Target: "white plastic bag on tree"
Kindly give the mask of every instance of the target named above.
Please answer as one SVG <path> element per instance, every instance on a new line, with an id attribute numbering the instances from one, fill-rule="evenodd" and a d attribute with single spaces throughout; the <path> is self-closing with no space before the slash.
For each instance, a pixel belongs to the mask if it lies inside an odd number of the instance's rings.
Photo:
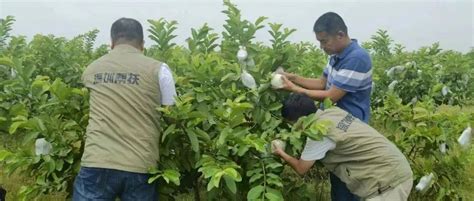
<path id="1" fill-rule="evenodd" d="M 399 81 L 395 80 L 391 82 L 388 87 L 389 90 L 394 90 L 395 86 L 395 84 L 396 86 L 398 82 Z"/>
<path id="2" fill-rule="evenodd" d="M 386 71 L 387 76 L 391 78 L 394 78 L 392 77 L 396 74 L 394 73 L 400 73 L 404 71 L 405 67 L 403 66 L 394 66 L 396 67 L 392 67 Z"/>
<path id="3" fill-rule="evenodd" d="M 239 50 L 237 54 L 238 61 L 242 63 L 244 63 L 247 58 L 248 54 L 245 47 L 243 46 L 239 46 Z"/>
<path id="4" fill-rule="evenodd" d="M 41 155 L 45 155 L 49 154 L 52 149 L 52 147 L 51 143 L 50 143 L 43 138 L 40 138 L 36 140 L 35 145 L 35 151 L 37 156 Z"/>
<path id="5" fill-rule="evenodd" d="M 283 75 L 282 75 L 278 73 L 272 73 L 271 85 L 273 89 L 279 89 L 283 88 Z"/>
<path id="6" fill-rule="evenodd" d="M 430 175 L 426 175 L 421 178 L 419 182 L 416 186 L 415 189 L 418 191 L 423 191 L 427 189 L 428 189 L 431 184 L 432 180 L 434 176 L 433 173 L 428 174 Z"/>
<path id="7" fill-rule="evenodd" d="M 375 89 L 375 83 L 373 80 L 372 82 L 371 86 L 372 84 L 371 89 L 371 95 L 374 93 Z"/>
<path id="8" fill-rule="evenodd" d="M 256 89 L 257 87 L 255 80 L 251 74 L 250 74 L 245 70 L 243 70 L 241 76 L 241 78 L 243 85 L 251 89 Z"/>
<path id="9" fill-rule="evenodd" d="M 449 88 L 447 86 L 443 86 L 442 91 L 441 91 L 443 96 L 446 96 L 448 93 L 449 92 Z"/>
<path id="10" fill-rule="evenodd" d="M 386 75 L 391 78 L 394 76 L 395 72 L 393 71 L 395 71 L 393 67 L 387 70 L 386 71 Z"/>
<path id="11" fill-rule="evenodd" d="M 471 134 L 472 130 L 470 126 L 468 126 L 462 133 L 458 139 L 458 143 L 464 148 L 465 148 L 469 147 L 472 133 Z"/>
<path id="12" fill-rule="evenodd" d="M 275 73 L 279 73 L 280 74 L 285 72 L 283 67 L 279 66 L 276 70 Z"/>
<path id="13" fill-rule="evenodd" d="M 445 153 L 446 153 L 447 148 L 446 147 L 446 143 L 441 143 L 439 146 L 439 148 L 440 152 L 444 154 Z"/>
<path id="14" fill-rule="evenodd" d="M 407 67 L 416 67 L 416 62 L 415 61 L 411 61 L 409 62 L 408 62 L 404 65 Z"/>
<path id="15" fill-rule="evenodd" d="M 399 73 L 404 71 L 405 69 L 405 67 L 403 66 L 396 66 L 394 67 L 393 67 L 395 71 L 395 72 Z"/>
<path id="16" fill-rule="evenodd" d="M 417 97 L 413 97 L 410 102 L 411 102 L 412 105 L 415 105 L 416 104 L 418 100 Z"/>
<path id="17" fill-rule="evenodd" d="M 17 74 L 16 70 L 12 68 L 11 69 L 11 76 L 12 78 L 16 78 Z"/>
<path id="18" fill-rule="evenodd" d="M 282 148 L 280 149 L 285 150 L 286 144 L 286 143 L 281 140 L 277 139 L 273 140 L 271 143 L 272 153 L 275 153 L 276 152 L 276 148 Z"/>

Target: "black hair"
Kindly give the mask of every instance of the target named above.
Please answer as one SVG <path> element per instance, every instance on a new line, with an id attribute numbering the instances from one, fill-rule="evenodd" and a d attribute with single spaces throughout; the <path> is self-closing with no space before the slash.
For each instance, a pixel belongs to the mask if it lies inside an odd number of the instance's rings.
<path id="1" fill-rule="evenodd" d="M 304 94 L 291 94 L 284 100 L 283 105 L 281 112 L 283 117 L 284 118 L 291 121 L 297 121 L 300 117 L 309 115 L 315 113 L 317 110 L 316 106 L 314 102 L 311 98 Z"/>
<path id="2" fill-rule="evenodd" d="M 128 42 L 132 42 L 138 45 L 140 45 L 143 41 L 144 36 L 143 35 L 143 29 L 141 24 L 137 20 L 130 18 L 120 18 L 113 23 L 111 29 L 111 34 L 112 42 L 116 43 L 120 40 L 123 40 Z"/>
<path id="3" fill-rule="evenodd" d="M 315 23 L 313 27 L 313 31 L 316 33 L 325 32 L 330 35 L 334 35 L 341 31 L 347 34 L 347 27 L 344 22 L 341 16 L 333 12 L 327 12 L 318 18 Z"/>

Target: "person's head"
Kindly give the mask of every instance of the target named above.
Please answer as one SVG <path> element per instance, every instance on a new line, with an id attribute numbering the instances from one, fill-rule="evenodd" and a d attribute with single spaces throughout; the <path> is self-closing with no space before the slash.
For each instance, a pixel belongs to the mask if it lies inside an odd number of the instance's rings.
<path id="1" fill-rule="evenodd" d="M 320 48 L 324 50 L 328 55 L 336 54 L 342 52 L 346 46 L 350 43 L 350 37 L 349 39 L 347 28 L 342 18 L 337 14 L 333 12 L 327 12 L 318 18 L 313 26 L 313 30 L 316 36 L 316 38 L 320 43 Z"/>
<path id="2" fill-rule="evenodd" d="M 283 106 L 281 110 L 282 117 L 291 122 L 295 122 L 301 117 L 309 115 L 314 113 L 318 110 L 314 102 L 311 98 L 304 94 L 291 94 L 283 101 Z"/>
<path id="3" fill-rule="evenodd" d="M 113 23 L 111 29 L 111 34 L 112 46 L 111 44 L 112 49 L 117 45 L 122 44 L 126 44 L 131 45 L 140 50 L 143 50 L 144 46 L 144 42 L 143 29 L 141 24 L 137 20 L 129 18 L 120 18 Z"/>

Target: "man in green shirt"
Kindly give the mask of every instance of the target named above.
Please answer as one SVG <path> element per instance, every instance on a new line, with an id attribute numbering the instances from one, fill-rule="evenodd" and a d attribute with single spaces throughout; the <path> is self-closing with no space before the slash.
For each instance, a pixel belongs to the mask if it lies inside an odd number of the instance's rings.
<path id="1" fill-rule="evenodd" d="M 316 113 L 315 117 L 319 120 L 329 120 L 332 124 L 327 134 L 319 142 L 308 138 L 305 147 L 299 160 L 289 155 L 279 147 L 273 144 L 275 151 L 274 153 L 279 156 L 289 164 L 298 174 L 303 175 L 312 167 L 316 160 L 320 160 L 327 169 L 341 179 L 352 193 L 358 196 L 363 200 L 372 201 L 382 200 L 399 201 L 407 200 L 413 184 L 412 171 L 406 158 L 396 146 L 386 138 L 364 122 L 341 109 L 337 107 L 321 110 L 317 110 L 313 100 L 307 96 L 302 94 L 291 94 L 285 101 L 282 110 L 282 116 L 293 123 L 301 117 Z"/>

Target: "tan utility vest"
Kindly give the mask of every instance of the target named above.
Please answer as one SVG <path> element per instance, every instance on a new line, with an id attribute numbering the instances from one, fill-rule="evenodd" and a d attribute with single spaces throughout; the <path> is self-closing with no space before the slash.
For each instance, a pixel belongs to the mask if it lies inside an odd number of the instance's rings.
<path id="1" fill-rule="evenodd" d="M 150 167 L 156 167 L 159 156 L 159 140 L 160 136 L 158 119 L 160 115 L 156 108 L 161 105 L 161 101 L 158 74 L 161 63 L 145 56 L 137 49 L 128 45 L 118 45 L 107 54 L 90 64 L 84 72 L 82 78 L 84 84 L 90 91 L 90 111 L 89 122 L 86 133 L 85 149 L 82 158 L 82 166 L 113 169 L 139 173 L 147 173 Z"/>
<path id="2" fill-rule="evenodd" d="M 412 177 L 412 172 L 409 163 L 405 157 L 394 144 L 367 124 L 356 118 L 340 108 L 335 107 L 322 111 L 318 111 L 316 117 L 322 120 L 329 120 L 334 124 L 326 136 L 336 143 L 335 149 L 328 151 L 325 157 L 321 161 L 325 167 L 341 179 L 345 183 L 351 192 L 362 198 L 366 198 L 394 187 Z"/>

